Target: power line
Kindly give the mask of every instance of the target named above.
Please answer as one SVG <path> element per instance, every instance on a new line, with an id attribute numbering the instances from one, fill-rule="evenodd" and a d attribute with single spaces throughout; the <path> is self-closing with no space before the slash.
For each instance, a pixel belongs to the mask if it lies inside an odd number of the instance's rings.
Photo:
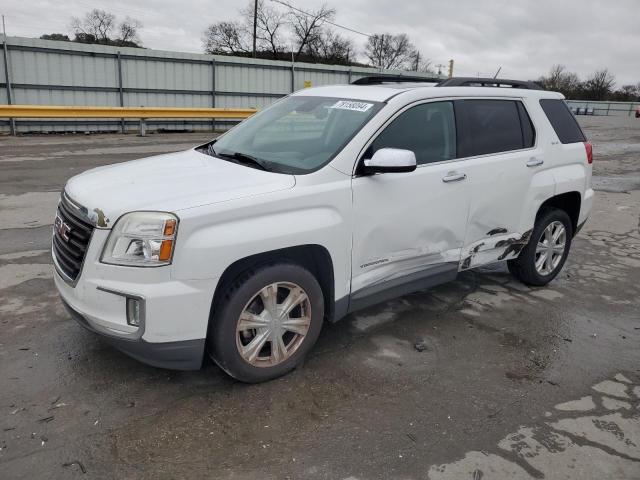
<path id="1" fill-rule="evenodd" d="M 344 26 L 328 20 L 324 20 L 324 22 L 338 28 L 345 30 L 364 36 L 368 37 L 372 37 L 372 35 Z M 299 12 L 310 17 L 315 17 L 315 15 L 300 9 L 284 1 L 280 0 L 271 0 L 272 2 L 280 4 L 285 6 L 292 10 Z"/>

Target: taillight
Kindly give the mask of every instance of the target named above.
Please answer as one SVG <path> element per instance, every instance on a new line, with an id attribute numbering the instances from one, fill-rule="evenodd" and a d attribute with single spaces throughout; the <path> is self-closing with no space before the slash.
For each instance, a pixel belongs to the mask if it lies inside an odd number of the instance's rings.
<path id="1" fill-rule="evenodd" d="M 593 150 L 591 142 L 585 140 L 584 144 L 586 152 L 588 164 L 592 164 L 593 160 Z"/>

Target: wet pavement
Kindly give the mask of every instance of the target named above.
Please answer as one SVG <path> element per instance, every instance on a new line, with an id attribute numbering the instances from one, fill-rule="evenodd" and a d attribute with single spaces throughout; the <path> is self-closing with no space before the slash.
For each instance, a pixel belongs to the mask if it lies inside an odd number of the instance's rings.
<path id="1" fill-rule="evenodd" d="M 208 138 L 206 134 L 151 135 L 145 138 L 121 135 L 0 137 L 0 479 L 130 478 L 143 479 L 200 478 L 233 479 L 515 479 L 542 478 L 639 479 L 640 467 L 640 120 L 617 117 L 584 117 L 579 119 L 595 144 L 596 206 L 586 227 L 575 240 L 565 269 L 548 288 L 529 288 L 512 279 L 502 264 L 460 275 L 458 281 L 365 310 L 323 330 L 318 344 L 303 366 L 286 377 L 265 384 L 249 386 L 232 381 L 208 361 L 198 372 L 174 372 L 148 367 L 126 357 L 76 325 L 63 310 L 53 287 L 49 249 L 50 226 L 59 192 L 67 178 L 90 167 L 186 148 Z"/>

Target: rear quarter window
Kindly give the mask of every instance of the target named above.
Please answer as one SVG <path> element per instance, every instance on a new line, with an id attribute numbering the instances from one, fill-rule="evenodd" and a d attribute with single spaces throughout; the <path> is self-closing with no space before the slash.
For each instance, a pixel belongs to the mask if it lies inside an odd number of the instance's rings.
<path id="1" fill-rule="evenodd" d="M 541 99 L 540 104 L 549 121 L 554 129 L 561 143 L 566 144 L 582 142 L 586 141 L 586 138 L 574 116 L 564 101 L 557 99 Z"/>

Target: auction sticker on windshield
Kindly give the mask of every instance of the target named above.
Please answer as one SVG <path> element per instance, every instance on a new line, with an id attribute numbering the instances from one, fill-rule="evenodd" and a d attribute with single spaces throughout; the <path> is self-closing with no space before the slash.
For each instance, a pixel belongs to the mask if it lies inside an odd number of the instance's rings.
<path id="1" fill-rule="evenodd" d="M 361 102 L 345 100 L 339 100 L 329 108 L 337 109 L 350 110 L 354 111 L 365 112 L 369 110 L 373 105 L 372 103 Z"/>

